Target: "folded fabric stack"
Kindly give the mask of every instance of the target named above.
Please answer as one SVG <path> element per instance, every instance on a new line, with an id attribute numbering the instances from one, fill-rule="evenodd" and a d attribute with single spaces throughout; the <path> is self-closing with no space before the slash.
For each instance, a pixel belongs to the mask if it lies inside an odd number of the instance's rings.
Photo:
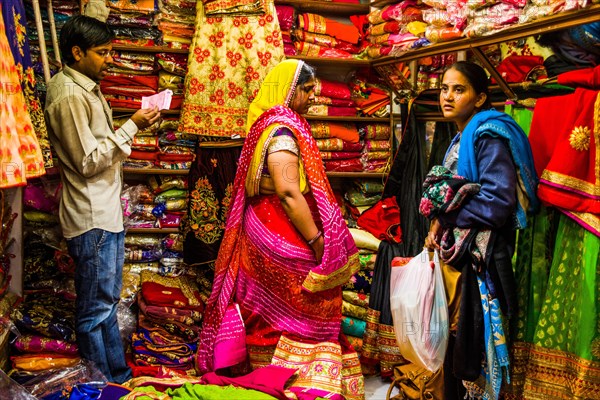
<path id="1" fill-rule="evenodd" d="M 374 268 L 377 251 L 380 241 L 371 234 L 363 230 L 354 228 L 349 228 L 356 245 L 359 249 L 359 259 L 361 267 L 359 271 L 352 276 L 349 281 L 343 286 L 342 297 L 343 295 L 342 312 L 342 331 L 359 355 L 362 371 L 367 372 L 362 362 L 363 337 L 366 327 L 366 322 Z"/>
<path id="2" fill-rule="evenodd" d="M 314 92 L 315 98 L 314 102 L 310 105 L 307 113 L 308 115 L 331 116 L 349 117 L 356 116 L 357 112 L 356 105 L 352 97 L 351 89 L 347 83 L 327 80 L 317 78 Z"/>
<path id="3" fill-rule="evenodd" d="M 130 363 L 134 376 L 157 376 L 163 374 L 165 370 L 173 370 L 179 373 L 195 375 L 194 359 L 196 351 L 199 330 L 198 326 L 202 316 L 206 299 L 200 292 L 193 276 L 186 274 L 182 268 L 161 268 L 160 272 L 145 270 L 141 271 L 141 289 L 138 296 L 139 316 L 137 330 L 131 335 L 132 353 L 132 359 Z"/>
<path id="4" fill-rule="evenodd" d="M 29 40 L 29 47 L 35 73 L 36 86 L 40 93 L 43 106 L 46 88 L 38 37 L 38 32 L 36 26 L 36 21 L 31 0 L 25 0 L 25 18 L 27 22 L 26 33 Z M 79 3 L 69 0 L 53 0 L 52 2 L 54 19 L 56 28 L 56 32 L 60 32 L 63 26 L 69 18 L 79 14 Z M 48 16 L 46 1 L 40 1 L 40 11 L 42 19 L 43 31 L 44 38 L 47 43 L 51 42 L 50 26 Z M 56 59 L 56 54 L 59 53 L 59 49 L 55 49 L 51 46 L 47 45 L 46 50 L 49 61 L 50 74 L 52 76 L 60 70 L 61 66 L 60 64 L 52 61 Z"/>
<path id="5" fill-rule="evenodd" d="M 567 1 L 561 0 L 532 0 L 527 2 L 527 4 L 524 8 L 519 18 L 519 23 L 521 24 L 533 21 L 545 17 L 554 15 L 559 12 L 575 10 L 587 7 L 590 3 L 589 1 L 585 0 Z M 519 0 L 509 0 L 504 2 L 521 6 L 520 5 L 521 1 Z M 598 3 L 596 1 L 591 1 L 591 3 Z"/>
<path id="6" fill-rule="evenodd" d="M 187 180 L 180 176 L 157 175 L 150 178 L 148 184 L 141 184 L 134 186 L 128 187 L 123 191 L 122 198 L 126 226 L 132 228 L 148 228 L 152 227 L 165 228 L 178 228 L 186 209 L 188 193 L 187 186 Z"/>
<path id="7" fill-rule="evenodd" d="M 276 9 L 284 46 L 284 54 L 287 56 L 292 56 L 297 54 L 297 52 L 293 42 L 291 33 L 295 23 L 296 19 L 296 12 L 294 7 L 286 5 L 275 5 Z"/>
<path id="8" fill-rule="evenodd" d="M 374 9 L 367 17 L 370 25 L 367 32 L 367 38 L 370 43 L 367 52 L 370 58 L 377 58 L 391 54 L 396 55 L 410 49 L 416 48 L 428 43 L 422 39 L 424 31 L 426 25 L 423 22 L 422 11 L 424 7 L 420 5 L 414 0 L 405 0 L 398 3 L 386 6 L 381 9 Z"/>
<path id="9" fill-rule="evenodd" d="M 106 3 L 110 7 L 110 12 L 107 21 L 114 33 L 116 37 L 113 43 L 120 44 L 140 46 L 154 46 L 162 44 L 162 33 L 153 26 L 153 20 L 156 12 L 154 0 L 112 0 Z"/>
<path id="10" fill-rule="evenodd" d="M 463 34 L 467 37 L 478 37 L 488 35 L 509 26 L 519 22 L 519 18 L 523 13 L 523 9 L 528 2 L 525 0 L 505 0 L 501 2 L 498 0 L 488 0 L 476 2 L 467 2 L 467 25 L 464 30 Z"/>
<path id="11" fill-rule="evenodd" d="M 375 172 L 383 172 L 387 166 L 392 156 L 391 141 L 391 127 L 387 124 L 374 124 L 360 124 L 358 128 L 359 134 L 364 144 L 361 160 L 364 171 Z"/>
<path id="12" fill-rule="evenodd" d="M 388 106 L 391 102 L 390 94 L 388 89 L 385 89 L 381 86 L 368 83 L 357 79 L 357 83 L 353 92 L 353 99 L 360 112 L 366 116 L 374 116 L 381 117 L 388 116 L 390 111 Z"/>
<path id="13" fill-rule="evenodd" d="M 176 130 L 176 126 L 179 121 L 175 118 L 163 120 L 159 127 L 159 138 L 158 136 L 159 152 L 156 164 L 157 167 L 165 169 L 189 169 L 195 157 L 195 148 L 197 144 L 197 136 L 181 133 Z"/>
<path id="14" fill-rule="evenodd" d="M 180 110 L 183 100 L 183 85 L 187 70 L 187 54 L 163 53 L 158 53 L 156 56 L 158 65 L 160 69 L 158 85 L 160 91 L 167 89 L 172 90 L 173 94 L 169 109 L 174 110 Z"/>
<path id="15" fill-rule="evenodd" d="M 434 43 L 442 42 L 460 38 L 466 25 L 466 7 L 465 3 L 448 0 L 428 0 L 424 2 L 432 8 L 423 11 L 423 19 L 428 25 L 425 32 L 425 36 L 429 42 Z"/>
<path id="16" fill-rule="evenodd" d="M 29 181 L 23 192 L 23 248 L 28 249 L 24 254 L 22 275 L 24 299 L 20 304 L 16 303 L 16 296 L 5 294 L 6 287 L 3 283 L 0 294 L 5 296 L 0 303 L 0 314 L 5 315 L 12 310 L 11 318 L 18 331 L 16 337 L 11 346 L 11 357 L 12 367 L 10 374 L 12 378 L 29 389 L 29 382 L 43 382 L 43 376 L 58 369 L 72 366 L 80 362 L 75 341 L 75 327 L 74 312 L 75 308 L 74 269 L 73 260 L 60 248 L 61 234 L 57 214 L 58 209 L 60 180 L 56 178 L 34 183 Z M 0 334 L 5 332 L 0 327 Z"/>
<path id="17" fill-rule="evenodd" d="M 292 30 L 292 36 L 296 50 L 298 55 L 315 57 L 338 58 L 351 58 L 359 54 L 362 50 L 360 40 L 361 36 L 358 28 L 349 21 L 342 22 L 324 17 L 320 15 L 308 13 L 303 13 L 298 15 L 297 28 Z"/>
<path id="18" fill-rule="evenodd" d="M 158 0 L 158 7 L 159 11 L 156 16 L 156 21 L 158 29 L 162 32 L 162 42 L 169 47 L 174 48 L 188 49 L 191 44 L 195 28 L 196 4 L 196 0 Z"/>
<path id="19" fill-rule="evenodd" d="M 114 108 L 124 108 L 134 112 L 141 108 L 142 97 L 156 94 L 158 89 L 158 77 L 155 73 L 153 65 L 149 70 L 144 71 L 142 68 L 148 68 L 150 63 L 154 64 L 154 56 L 143 53 L 139 53 L 119 52 L 116 56 L 119 61 L 120 66 L 111 67 L 108 75 L 100 82 L 101 90 L 108 103 Z M 136 67 L 141 69 L 138 71 L 135 70 Z M 125 68 L 126 64 L 129 68 Z"/>
<path id="20" fill-rule="evenodd" d="M 356 221 L 362 210 L 369 208 L 380 199 L 384 184 L 376 180 L 368 180 L 364 179 L 355 181 L 351 187 L 347 188 L 344 194 L 344 209 L 348 210 L 347 221 L 354 239 L 359 250 L 359 256 L 360 270 L 351 277 L 349 281 L 343 285 L 342 330 L 356 351 L 361 354 L 363 342 L 363 336 L 365 329 L 374 268 L 379 240 L 369 233 L 360 229 L 356 229 Z"/>

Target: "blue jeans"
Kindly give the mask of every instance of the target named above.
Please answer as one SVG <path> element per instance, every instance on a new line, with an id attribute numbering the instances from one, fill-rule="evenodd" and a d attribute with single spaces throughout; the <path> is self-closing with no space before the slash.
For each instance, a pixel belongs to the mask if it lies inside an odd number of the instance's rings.
<path id="1" fill-rule="evenodd" d="M 122 275 L 124 259 L 124 232 L 114 233 L 98 229 L 93 229 L 83 234 L 67 240 L 68 250 L 76 265 L 75 279 L 76 297 L 76 326 L 77 340 L 80 354 L 83 358 L 93 361 L 110 382 L 121 383 L 131 378 L 131 371 L 125 361 L 124 347 L 120 335 L 117 319 L 117 306 L 119 302 L 122 285 Z"/>

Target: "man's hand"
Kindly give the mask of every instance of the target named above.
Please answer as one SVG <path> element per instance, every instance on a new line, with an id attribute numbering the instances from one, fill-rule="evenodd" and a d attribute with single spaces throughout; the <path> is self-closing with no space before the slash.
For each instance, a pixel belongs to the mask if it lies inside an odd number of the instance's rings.
<path id="1" fill-rule="evenodd" d="M 143 129 L 157 122 L 160 117 L 160 110 L 156 107 L 150 109 L 141 109 L 131 116 L 131 120 L 136 124 L 139 129 Z"/>

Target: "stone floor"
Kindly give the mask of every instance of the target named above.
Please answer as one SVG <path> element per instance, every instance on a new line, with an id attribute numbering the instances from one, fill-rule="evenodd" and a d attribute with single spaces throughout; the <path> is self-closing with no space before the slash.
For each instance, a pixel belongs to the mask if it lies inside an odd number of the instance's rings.
<path id="1" fill-rule="evenodd" d="M 370 376 L 365 378 L 365 400 L 385 400 L 388 388 L 389 388 L 390 382 L 386 382 L 382 380 L 379 376 Z M 392 392 L 392 396 L 398 393 L 396 391 Z"/>

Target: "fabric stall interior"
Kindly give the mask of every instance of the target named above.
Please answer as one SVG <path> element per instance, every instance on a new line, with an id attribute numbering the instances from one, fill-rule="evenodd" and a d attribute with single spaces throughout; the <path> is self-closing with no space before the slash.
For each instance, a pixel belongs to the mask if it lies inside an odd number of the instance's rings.
<path id="1" fill-rule="evenodd" d="M 444 70 L 460 58 L 489 65 L 503 79 L 492 78 L 492 105 L 512 116 L 529 136 L 540 181 L 538 195 L 545 205 L 518 234 L 512 265 L 518 285 L 518 312 L 511 340 L 510 383 L 503 383 L 502 398 L 596 398 L 600 392 L 599 288 L 600 240 L 598 177 L 600 129 L 597 112 L 600 102 L 600 3 L 590 0 L 541 2 L 520 0 L 476 4 L 427 0 L 302 2 L 278 0 L 260 2 L 208 0 L 91 0 L 87 6 L 71 0 L 3 0 L 0 39 L 2 79 L 0 117 L 0 389 L 14 398 L 65 399 L 71 398 L 132 399 L 142 395 L 152 399 L 201 398 L 294 398 L 272 366 L 249 375 L 198 374 L 196 362 L 205 309 L 213 284 L 215 263 L 224 234 L 237 164 L 245 139 L 247 110 L 267 72 L 285 58 L 299 58 L 317 67 L 315 98 L 306 115 L 334 195 L 359 252 L 355 274 L 341 287 L 342 305 L 341 333 L 359 356 L 365 400 L 383 400 L 398 393 L 401 367 L 412 368 L 398 347 L 390 304 L 391 264 L 402 264 L 421 253 L 430 224 L 418 211 L 426 174 L 442 160 L 457 128 L 443 118 L 439 107 L 440 81 Z M 100 89 L 112 108 L 114 129 L 123 125 L 148 96 L 169 92 L 170 101 L 158 123 L 139 132 L 133 141 L 131 154 L 123 163 L 124 185 L 121 197 L 126 230 L 123 281 L 118 317 L 122 339 L 134 378 L 122 385 L 110 384 L 94 365 L 80 358 L 76 344 L 74 264 L 67 251 L 58 216 L 61 188 L 59 163 L 49 143 L 43 114 L 47 80 L 61 69 L 57 35 L 68 18 L 83 13 L 105 18 L 115 35 L 113 64 Z M 432 398 L 443 398 L 443 387 L 431 385 Z M 23 207 L 14 209 L 8 200 L 18 193 Z M 322 378 L 329 384 L 334 381 L 334 372 Z M 6 164 L 26 167 L 7 170 Z M 20 258 L 14 248 L 24 249 Z"/>

